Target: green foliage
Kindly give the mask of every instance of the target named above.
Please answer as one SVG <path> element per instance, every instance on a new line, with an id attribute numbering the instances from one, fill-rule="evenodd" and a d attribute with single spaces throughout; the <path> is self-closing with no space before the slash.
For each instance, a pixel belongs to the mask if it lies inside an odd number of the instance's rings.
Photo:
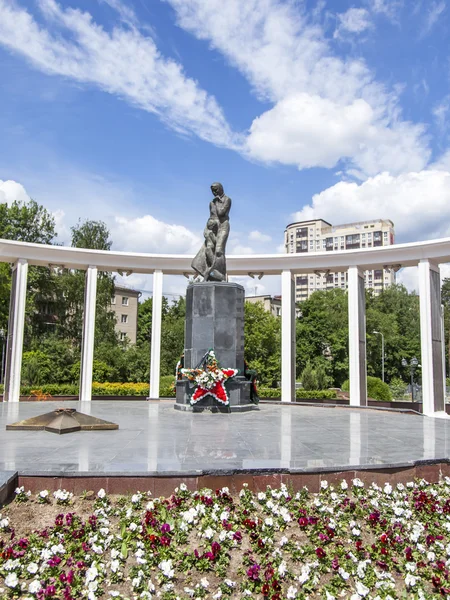
<path id="1" fill-rule="evenodd" d="M 250 369 L 256 370 L 259 375 L 259 380 L 264 384 L 275 385 L 280 378 L 281 370 L 281 320 L 270 313 L 265 311 L 262 303 L 254 303 L 246 302 L 244 308 L 245 358 Z"/>
<path id="2" fill-rule="evenodd" d="M 312 366 L 310 361 L 308 361 L 302 373 L 301 378 L 303 389 L 309 391 L 318 389 L 318 379 L 315 371 Z"/>
<path id="3" fill-rule="evenodd" d="M 337 397 L 336 391 L 332 390 L 312 390 L 296 389 L 296 399 L 336 399 Z M 258 387 L 258 394 L 260 398 L 279 398 L 281 394 L 281 389 L 279 388 Z"/>
<path id="4" fill-rule="evenodd" d="M 53 215 L 42 206 L 33 200 L 27 202 L 21 202 L 15 201 L 9 206 L 5 203 L 0 205 L 0 238 L 28 242 L 46 244 L 51 244 L 56 236 L 55 225 L 55 221 Z"/>
<path id="5" fill-rule="evenodd" d="M 23 352 L 22 369 L 22 379 L 23 383 L 32 386 L 40 385 L 51 380 L 52 364 L 49 356 L 43 352 L 39 351 Z"/>
<path id="6" fill-rule="evenodd" d="M 376 377 L 368 376 L 367 379 L 367 391 L 368 397 L 375 400 L 386 401 L 392 401 L 392 395 L 388 385 L 380 379 Z M 346 380 L 342 385 L 342 390 L 349 392 L 349 380 Z"/>
<path id="7" fill-rule="evenodd" d="M 321 364 L 333 383 L 339 385 L 348 375 L 348 318 L 347 295 L 344 290 L 336 288 L 328 291 L 318 291 L 312 294 L 310 298 L 299 305 L 301 313 L 296 325 L 297 363 L 297 375 L 302 373 L 308 361 L 317 368 Z"/>
<path id="8" fill-rule="evenodd" d="M 391 379 L 389 386 L 393 399 L 398 400 L 405 400 L 410 398 L 407 394 L 407 385 L 401 378 L 395 377 Z"/>

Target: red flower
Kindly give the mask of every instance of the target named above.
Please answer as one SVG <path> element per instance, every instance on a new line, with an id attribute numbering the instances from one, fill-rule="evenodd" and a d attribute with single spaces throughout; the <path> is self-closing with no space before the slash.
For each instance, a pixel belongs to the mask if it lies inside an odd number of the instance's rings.
<path id="1" fill-rule="evenodd" d="M 319 547 L 317 548 L 316 548 L 315 552 L 318 558 L 321 559 L 325 557 L 326 555 L 326 553 L 323 548 Z"/>

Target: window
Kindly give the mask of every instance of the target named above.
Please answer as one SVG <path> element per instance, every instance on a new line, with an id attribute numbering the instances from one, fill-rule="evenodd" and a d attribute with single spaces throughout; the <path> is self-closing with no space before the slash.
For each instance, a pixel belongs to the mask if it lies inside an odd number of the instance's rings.
<path id="1" fill-rule="evenodd" d="M 307 285 L 308 283 L 308 277 L 306 276 L 297 276 L 296 279 L 296 285 L 298 286 Z"/>
<path id="2" fill-rule="evenodd" d="M 129 297 L 122 297 L 122 306 L 128 306 L 129 304 Z"/>
<path id="3" fill-rule="evenodd" d="M 360 236 L 359 234 L 356 234 L 352 235 L 347 235 L 346 238 L 346 249 L 355 249 L 360 247 Z"/>
<path id="4" fill-rule="evenodd" d="M 123 332 L 120 332 L 120 340 L 123 341 L 127 338 L 127 334 Z"/>
<path id="5" fill-rule="evenodd" d="M 121 317 L 121 323 L 128 323 L 128 315 L 124 314 L 122 314 Z"/>
<path id="6" fill-rule="evenodd" d="M 116 296 L 113 296 L 111 299 L 111 305 L 115 305 L 116 303 Z"/>

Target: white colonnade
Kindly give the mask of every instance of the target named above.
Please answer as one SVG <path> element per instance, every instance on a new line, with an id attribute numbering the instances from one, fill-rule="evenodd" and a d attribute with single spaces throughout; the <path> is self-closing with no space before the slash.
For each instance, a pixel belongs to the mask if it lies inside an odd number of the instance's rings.
<path id="1" fill-rule="evenodd" d="M 282 402 L 292 402 L 295 398 L 295 321 L 294 274 L 331 270 L 348 272 L 349 336 L 349 372 L 351 405 L 364 407 L 367 403 L 364 269 L 419 266 L 420 314 L 423 392 L 423 412 L 429 416 L 444 416 L 445 372 L 442 340 L 443 336 L 440 290 L 439 264 L 450 262 L 450 239 L 328 253 L 324 252 L 297 254 L 232 256 L 227 258 L 228 274 L 234 276 L 261 274 L 281 276 L 282 302 L 282 355 L 281 390 Z M 0 262 L 7 262 L 13 265 L 5 379 L 5 401 L 16 404 L 19 400 L 28 265 L 50 266 L 57 265 L 86 271 L 80 386 L 80 401 L 89 402 L 92 397 L 92 375 L 95 322 L 97 271 L 122 271 L 153 274 L 153 303 L 149 398 L 159 399 L 159 381 L 163 280 L 163 275 L 185 275 L 190 273 L 192 256 L 176 255 L 156 255 L 92 250 L 33 244 L 0 239 Z"/>

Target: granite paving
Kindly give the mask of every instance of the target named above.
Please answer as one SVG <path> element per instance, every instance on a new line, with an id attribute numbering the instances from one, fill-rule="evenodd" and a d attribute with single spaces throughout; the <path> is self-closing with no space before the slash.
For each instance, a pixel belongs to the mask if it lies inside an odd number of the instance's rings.
<path id="1" fill-rule="evenodd" d="M 224 414 L 179 412 L 173 409 L 173 401 L 150 402 L 136 401 L 93 401 L 92 403 L 64 402 L 64 407 L 70 407 L 119 424 L 117 431 L 84 431 L 59 436 L 45 431 L 6 431 L 5 425 L 61 407 L 59 402 L 21 402 L 17 404 L 0 403 L 0 471 L 18 471 L 20 475 L 137 475 L 172 474 L 192 475 L 258 471 L 278 471 L 300 473 L 413 465 L 418 461 L 444 461 L 450 458 L 450 420 L 432 419 L 421 415 L 377 410 L 336 407 L 261 404 L 256 412 Z"/>

